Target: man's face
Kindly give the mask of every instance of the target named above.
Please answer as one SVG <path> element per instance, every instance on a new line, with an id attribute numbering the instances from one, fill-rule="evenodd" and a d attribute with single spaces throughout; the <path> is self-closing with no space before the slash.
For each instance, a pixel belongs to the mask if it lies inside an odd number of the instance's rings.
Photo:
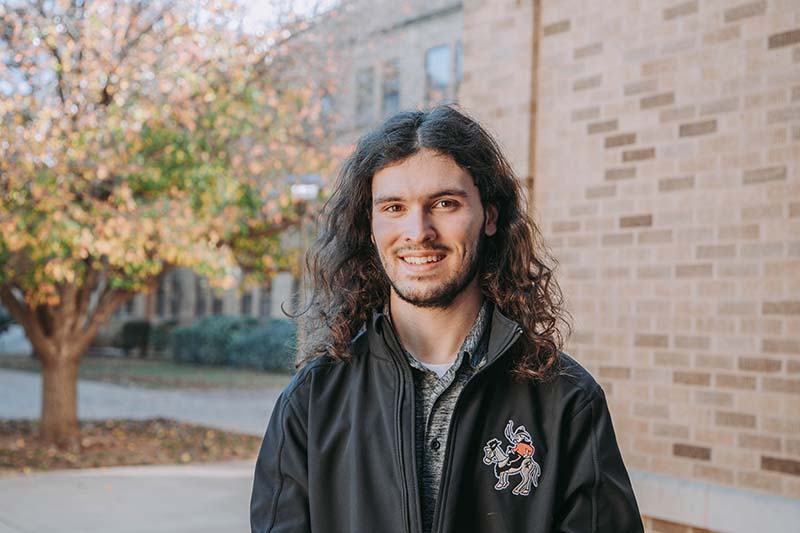
<path id="1" fill-rule="evenodd" d="M 478 270 L 483 240 L 496 233 L 497 209 L 490 205 L 484 211 L 478 190 L 469 174 L 455 163 L 452 158 L 428 149 L 424 149 L 399 164 L 382 169 L 374 175 L 372 182 L 372 237 L 378 251 L 382 265 L 395 293 L 402 299 L 416 306 L 445 308 L 473 281 Z"/>

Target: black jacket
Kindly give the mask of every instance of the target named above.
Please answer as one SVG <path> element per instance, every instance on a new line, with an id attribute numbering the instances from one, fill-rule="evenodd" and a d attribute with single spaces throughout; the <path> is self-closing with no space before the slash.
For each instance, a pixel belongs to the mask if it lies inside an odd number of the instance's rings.
<path id="1" fill-rule="evenodd" d="M 494 309 L 486 364 L 470 379 L 458 400 L 449 430 L 443 474 L 433 524 L 433 532 L 528 532 L 623 533 L 643 531 L 637 504 L 618 447 L 602 389 L 580 365 L 564 354 L 564 372 L 548 383 L 523 383 L 511 379 L 508 349 L 520 336 L 521 328 Z M 368 328 L 352 342 L 352 359 L 343 363 L 321 357 L 300 370 L 277 401 L 258 457 L 251 500 L 251 532 L 417 533 L 421 531 L 417 469 L 415 465 L 414 381 L 395 334 L 382 315 L 376 314 Z"/>

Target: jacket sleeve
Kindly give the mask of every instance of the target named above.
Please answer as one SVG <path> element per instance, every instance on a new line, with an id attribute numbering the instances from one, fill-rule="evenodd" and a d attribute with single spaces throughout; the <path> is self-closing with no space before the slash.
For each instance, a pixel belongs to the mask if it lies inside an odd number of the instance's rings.
<path id="1" fill-rule="evenodd" d="M 298 416 L 290 395 L 285 390 L 279 398 L 273 411 L 263 440 L 256 464 L 250 506 L 251 533 L 310 532 L 309 519 L 307 454 L 307 436 L 302 417 Z"/>
<path id="2" fill-rule="evenodd" d="M 629 477 L 620 454 L 603 390 L 597 385 L 591 397 L 574 415 L 569 425 L 565 461 L 561 464 L 562 476 L 566 475 L 563 496 L 556 516 L 557 530 L 562 533 L 632 533 L 644 532 L 642 522 Z"/>

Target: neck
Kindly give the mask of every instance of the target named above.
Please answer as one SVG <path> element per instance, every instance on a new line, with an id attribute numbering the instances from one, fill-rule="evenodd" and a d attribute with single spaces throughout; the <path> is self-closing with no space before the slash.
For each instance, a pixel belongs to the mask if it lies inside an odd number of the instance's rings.
<path id="1" fill-rule="evenodd" d="M 428 364 L 439 364 L 452 363 L 457 357 L 457 352 L 474 324 L 483 302 L 483 298 L 476 279 L 457 296 L 447 308 L 426 308 L 415 306 L 401 299 L 392 291 L 390 297 L 391 320 L 405 349 L 421 361 Z"/>

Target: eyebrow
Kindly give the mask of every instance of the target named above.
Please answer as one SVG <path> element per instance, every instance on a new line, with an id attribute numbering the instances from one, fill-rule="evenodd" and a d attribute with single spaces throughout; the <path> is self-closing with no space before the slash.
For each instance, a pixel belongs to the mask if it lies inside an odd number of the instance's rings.
<path id="1" fill-rule="evenodd" d="M 449 188 L 440 190 L 428 195 L 427 199 L 430 200 L 446 196 L 451 196 L 463 198 L 467 198 L 469 194 L 465 190 L 457 188 Z M 373 205 L 378 205 L 387 203 L 407 201 L 405 200 L 407 199 L 396 195 L 388 195 L 384 196 L 379 196 L 374 199 Z"/>

